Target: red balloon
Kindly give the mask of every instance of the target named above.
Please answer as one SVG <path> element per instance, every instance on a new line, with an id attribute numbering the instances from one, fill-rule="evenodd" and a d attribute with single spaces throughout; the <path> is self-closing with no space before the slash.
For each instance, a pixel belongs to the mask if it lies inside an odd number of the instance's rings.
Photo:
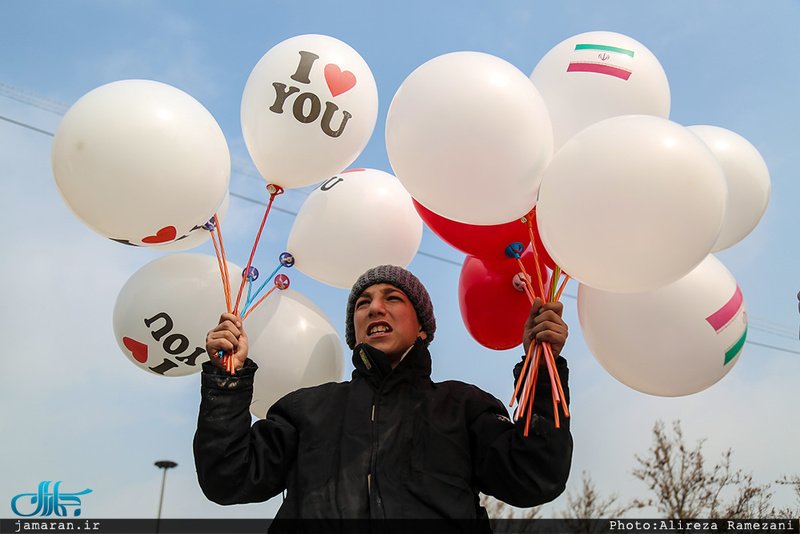
<path id="1" fill-rule="evenodd" d="M 459 281 L 459 302 L 462 319 L 470 335 L 483 346 L 493 350 L 507 350 L 522 344 L 523 329 L 531 307 L 531 301 L 520 283 L 515 283 L 515 278 L 521 276 L 522 271 L 516 259 L 507 257 L 501 260 L 489 260 L 467 255 L 463 263 Z M 536 268 L 530 248 L 522 256 L 522 262 L 533 283 L 535 295 L 539 293 Z M 549 272 L 540 261 L 540 268 L 546 283 Z"/>
<path id="2" fill-rule="evenodd" d="M 415 207 L 420 216 L 427 226 L 439 237 L 450 245 L 463 253 L 481 258 L 497 260 L 507 259 L 505 252 L 509 244 L 516 242 L 521 242 L 525 248 L 530 244 L 530 236 L 527 224 L 518 219 L 499 225 L 474 225 L 457 222 L 434 213 L 412 199 Z"/>

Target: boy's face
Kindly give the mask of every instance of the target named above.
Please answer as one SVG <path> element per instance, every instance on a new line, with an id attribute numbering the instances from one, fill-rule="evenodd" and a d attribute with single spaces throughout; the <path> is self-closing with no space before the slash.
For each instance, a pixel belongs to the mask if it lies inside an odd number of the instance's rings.
<path id="1" fill-rule="evenodd" d="M 392 368 L 399 363 L 401 357 L 414 343 L 418 337 L 427 339 L 427 333 L 421 330 L 416 311 L 404 292 L 391 284 L 381 283 L 370 286 L 363 291 L 356 301 L 354 313 L 354 326 L 356 343 L 366 343 L 387 354 Z"/>

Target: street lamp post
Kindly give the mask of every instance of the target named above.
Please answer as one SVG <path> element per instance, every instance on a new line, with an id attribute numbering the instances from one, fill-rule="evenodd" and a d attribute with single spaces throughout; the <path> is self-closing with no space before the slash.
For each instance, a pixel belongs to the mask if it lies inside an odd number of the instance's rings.
<path id="1" fill-rule="evenodd" d="M 156 527 L 156 534 L 160 533 L 159 532 L 159 527 L 162 508 L 165 483 L 167 470 L 170 468 L 173 468 L 177 466 L 176 462 L 167 460 L 164 460 L 155 462 L 155 465 L 160 468 L 164 469 L 162 481 L 161 491 Z"/>

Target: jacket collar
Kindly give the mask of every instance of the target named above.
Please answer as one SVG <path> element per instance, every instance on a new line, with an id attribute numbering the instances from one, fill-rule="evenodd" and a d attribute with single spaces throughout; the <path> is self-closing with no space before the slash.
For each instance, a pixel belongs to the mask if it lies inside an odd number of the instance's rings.
<path id="1" fill-rule="evenodd" d="M 392 370 L 385 353 L 365 343 L 361 343 L 354 348 L 352 361 L 355 368 L 352 375 L 354 379 L 360 376 L 366 378 L 372 383 L 379 385 L 386 379 L 390 377 L 399 381 L 430 377 L 431 371 L 431 356 L 422 338 L 418 338 L 410 350 L 396 367 Z"/>

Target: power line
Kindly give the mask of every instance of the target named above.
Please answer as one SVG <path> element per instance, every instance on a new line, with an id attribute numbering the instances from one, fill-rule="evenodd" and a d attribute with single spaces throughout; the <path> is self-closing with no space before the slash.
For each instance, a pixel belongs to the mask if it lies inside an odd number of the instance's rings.
<path id="1" fill-rule="evenodd" d="M 230 196 L 244 200 L 251 203 L 257 204 L 262 206 L 266 206 L 269 204 L 260 200 L 251 198 L 247 196 L 233 192 L 229 192 Z M 271 209 L 285 213 L 292 216 L 297 216 L 297 212 L 289 210 L 273 205 Z"/>
<path id="2" fill-rule="evenodd" d="M 757 324 L 753 324 L 752 319 L 748 320 L 750 328 L 771 334 L 772 335 L 789 339 L 798 340 L 798 334 L 797 329 L 793 330 L 791 335 L 781 331 L 777 331 L 774 329 L 765 328 L 761 327 Z"/>
<path id="3" fill-rule="evenodd" d="M 800 351 L 796 351 L 784 348 L 766 344 L 757 342 L 747 339 L 745 343 L 759 346 L 768 348 L 793 354 L 800 354 Z"/>
<path id="4" fill-rule="evenodd" d="M 435 255 L 421 251 L 417 251 L 417 254 L 431 258 L 440 261 L 451 264 L 456 266 L 461 267 L 463 262 L 460 262 Z"/>
<path id="5" fill-rule="evenodd" d="M 45 97 L 4 83 L 0 83 L 0 94 L 9 98 L 62 116 L 68 110 L 69 106 L 61 102 L 51 99 Z"/>
<path id="6" fill-rule="evenodd" d="M 40 129 L 31 125 L 14 120 L 4 116 L 0 116 L 0 119 L 4 120 L 10 123 L 35 131 L 49 136 L 54 137 L 54 133 Z"/>
<path id="7" fill-rule="evenodd" d="M 765 331 L 769 331 L 778 335 L 783 335 L 784 337 L 797 338 L 797 327 L 789 327 L 785 325 L 771 321 L 755 318 L 750 319 L 751 324 L 755 324 L 757 328 Z"/>

